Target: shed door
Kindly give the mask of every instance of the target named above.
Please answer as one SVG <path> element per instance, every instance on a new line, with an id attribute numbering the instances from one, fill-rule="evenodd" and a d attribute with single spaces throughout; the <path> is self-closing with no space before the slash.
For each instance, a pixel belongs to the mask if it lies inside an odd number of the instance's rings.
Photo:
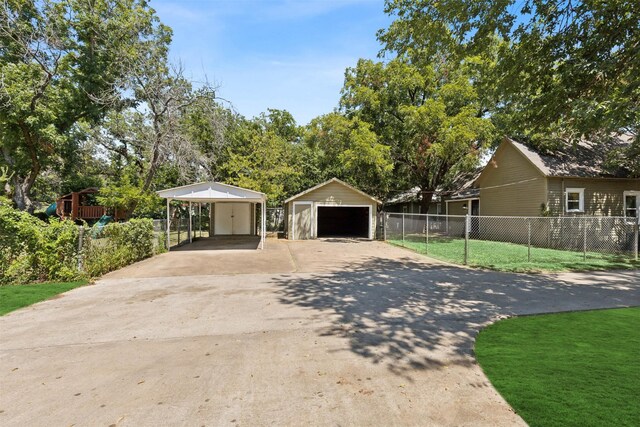
<path id="1" fill-rule="evenodd" d="M 227 235 L 250 234 L 251 224 L 251 203 L 215 203 L 215 235 Z"/>
<path id="2" fill-rule="evenodd" d="M 294 239 L 299 240 L 305 240 L 311 238 L 311 220 L 312 204 L 297 204 L 297 203 L 293 205 L 294 209 L 293 216 L 293 229 Z"/>
<path id="3" fill-rule="evenodd" d="M 250 234 L 251 224 L 251 203 L 233 203 L 233 221 L 232 234 L 246 235 Z"/>

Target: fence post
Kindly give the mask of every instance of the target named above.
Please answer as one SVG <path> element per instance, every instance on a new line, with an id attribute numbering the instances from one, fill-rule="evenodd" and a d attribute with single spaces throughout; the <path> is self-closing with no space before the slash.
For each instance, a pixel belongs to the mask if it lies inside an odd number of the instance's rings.
<path id="1" fill-rule="evenodd" d="M 78 261 L 77 267 L 80 272 L 83 272 L 83 248 L 84 226 L 79 226 L 78 247 L 78 254 L 77 263 Z"/>
<path id="2" fill-rule="evenodd" d="M 405 237 L 405 215 L 406 214 L 402 213 L 402 241 L 404 245 Z"/>
<path id="3" fill-rule="evenodd" d="M 386 243 L 387 240 L 387 224 L 389 216 L 388 213 L 383 212 L 382 218 L 383 222 L 383 238 Z"/>
<path id="4" fill-rule="evenodd" d="M 634 225 L 635 230 L 634 249 L 633 247 L 634 255 L 634 260 L 638 262 L 638 248 L 640 244 L 639 234 L 640 234 L 639 229 L 640 231 L 640 217 L 639 215 L 636 219 L 635 227 Z"/>
<path id="5" fill-rule="evenodd" d="M 583 218 L 583 261 L 586 261 L 587 253 L 587 218 Z"/>
<path id="6" fill-rule="evenodd" d="M 425 253 L 428 254 L 429 238 L 429 216 L 427 213 L 426 218 L 426 233 L 425 240 L 426 238 L 425 245 L 426 243 Z"/>
<path id="7" fill-rule="evenodd" d="M 528 262 L 532 261 L 531 260 L 531 219 L 529 218 L 527 219 L 528 233 Z"/>
<path id="8" fill-rule="evenodd" d="M 470 217 L 469 213 L 467 213 L 465 217 L 464 238 L 465 238 L 464 249 L 464 265 L 468 265 L 468 253 L 469 239 Z"/>

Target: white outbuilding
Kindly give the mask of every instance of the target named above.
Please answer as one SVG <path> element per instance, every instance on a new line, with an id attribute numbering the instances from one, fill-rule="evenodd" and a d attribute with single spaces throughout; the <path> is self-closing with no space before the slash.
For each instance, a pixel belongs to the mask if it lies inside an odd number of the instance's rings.
<path id="1" fill-rule="evenodd" d="M 217 182 L 204 182 L 157 191 L 158 196 L 167 200 L 167 230 L 170 230 L 170 201 L 189 202 L 189 222 L 191 230 L 192 218 L 192 205 L 208 204 L 210 208 L 210 236 L 260 236 L 259 248 L 263 249 L 266 236 L 266 195 L 260 192 Z M 170 233 L 167 233 L 167 247 L 170 246 Z M 260 224 L 258 228 L 257 219 L 260 211 Z M 188 233 L 190 242 L 192 238 L 192 233 Z"/>

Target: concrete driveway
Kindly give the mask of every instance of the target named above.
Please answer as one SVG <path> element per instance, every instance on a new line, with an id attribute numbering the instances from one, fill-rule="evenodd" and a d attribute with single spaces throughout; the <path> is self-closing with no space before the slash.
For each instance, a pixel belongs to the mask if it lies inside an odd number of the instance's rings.
<path id="1" fill-rule="evenodd" d="M 91 286 L 76 289 L 57 298 L 0 317 L 0 425 L 126 426 L 195 425 L 524 425 L 491 386 L 472 357 L 473 340 L 479 328 L 505 315 L 640 305 L 640 278 L 637 272 L 569 274 L 551 276 L 503 274 L 441 265 L 405 250 L 382 243 L 344 240 L 296 242 L 271 241 L 264 251 L 212 251 L 196 246 L 162 255 L 111 274 Z"/>

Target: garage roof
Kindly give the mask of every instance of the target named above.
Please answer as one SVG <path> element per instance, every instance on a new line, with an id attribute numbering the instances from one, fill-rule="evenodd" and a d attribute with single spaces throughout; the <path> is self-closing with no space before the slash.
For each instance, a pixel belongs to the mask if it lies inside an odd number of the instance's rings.
<path id="1" fill-rule="evenodd" d="M 370 199 L 378 204 L 382 203 L 381 201 L 369 195 L 354 187 L 339 179 L 335 177 L 327 181 L 317 185 L 304 191 L 285 200 L 285 203 L 287 203 L 302 196 L 322 187 L 334 182 L 344 186 L 353 191 L 365 197 Z"/>
<path id="2" fill-rule="evenodd" d="M 267 196 L 263 193 L 218 182 L 203 182 L 157 191 L 157 194 L 162 198 L 176 200 L 207 203 L 227 201 L 250 202 L 264 202 Z"/>

